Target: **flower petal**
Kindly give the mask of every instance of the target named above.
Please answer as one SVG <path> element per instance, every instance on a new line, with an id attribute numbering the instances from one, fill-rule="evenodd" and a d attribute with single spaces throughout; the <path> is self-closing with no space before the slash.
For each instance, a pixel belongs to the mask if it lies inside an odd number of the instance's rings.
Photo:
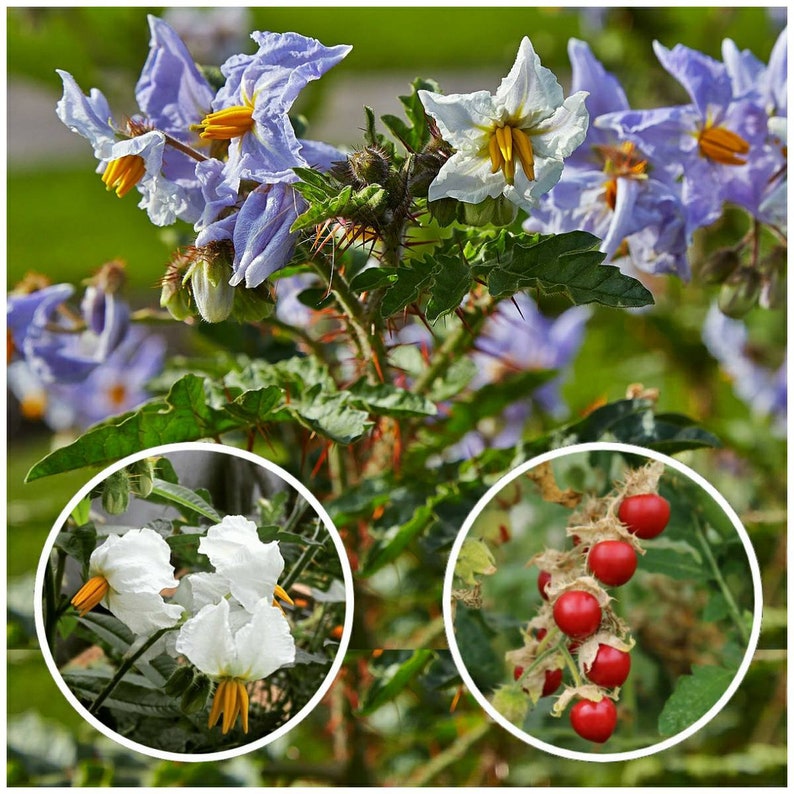
<path id="1" fill-rule="evenodd" d="M 187 620 L 181 628 L 175 643 L 176 651 L 185 656 L 200 670 L 206 674 L 215 677 L 229 675 L 231 670 L 236 668 L 236 648 L 229 621 L 230 605 L 224 598 L 218 603 L 205 606 L 193 617 Z"/>
<path id="2" fill-rule="evenodd" d="M 419 89 L 418 95 L 427 113 L 435 119 L 443 139 L 456 149 L 466 151 L 478 151 L 488 144 L 488 132 L 496 122 L 501 121 L 501 113 L 496 106 L 490 93 L 484 90 L 466 94 L 454 94 L 446 95 Z"/>
<path id="3" fill-rule="evenodd" d="M 295 658 L 295 643 L 291 633 L 289 623 L 280 610 L 272 605 L 267 599 L 262 599 L 255 605 L 251 620 L 237 632 L 234 640 L 238 667 L 234 671 L 235 676 L 251 680 L 264 678 L 283 666 L 293 663 Z"/>
<path id="4" fill-rule="evenodd" d="M 120 592 L 110 589 L 102 603 L 120 620 L 124 623 L 136 634 L 150 634 L 160 629 L 171 627 L 178 622 L 183 612 L 183 607 L 176 604 L 167 604 L 158 593 L 148 592 Z"/>
<path id="5" fill-rule="evenodd" d="M 491 174 L 491 166 L 488 158 L 470 156 L 462 152 L 458 152 L 445 163 L 431 184 L 428 193 L 428 199 L 432 201 L 440 198 L 451 197 L 468 203 L 477 204 L 488 197 L 495 198 L 501 194 L 505 186 L 504 175 L 499 171 Z"/>

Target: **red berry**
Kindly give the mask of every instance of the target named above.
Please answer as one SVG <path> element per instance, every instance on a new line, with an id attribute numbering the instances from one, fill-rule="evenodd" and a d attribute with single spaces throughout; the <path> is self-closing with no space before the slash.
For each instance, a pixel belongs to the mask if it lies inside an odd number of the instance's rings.
<path id="1" fill-rule="evenodd" d="M 523 666 L 519 666 L 515 667 L 513 673 L 515 682 L 516 681 L 518 681 L 521 677 L 523 673 L 524 669 Z"/>
<path id="2" fill-rule="evenodd" d="M 551 580 L 551 574 L 545 571 L 540 571 L 538 576 L 537 583 L 538 590 L 541 596 L 544 600 L 548 600 L 548 596 L 545 590 L 546 586 Z"/>
<path id="3" fill-rule="evenodd" d="M 611 586 L 620 586 L 629 581 L 635 572 L 637 565 L 637 556 L 631 545 L 623 541 L 605 540 L 594 545 L 588 556 L 588 566 L 596 578 L 604 584 Z"/>
<path id="4" fill-rule="evenodd" d="M 544 685 L 541 695 L 543 697 L 553 694 L 559 687 L 562 682 L 563 674 L 563 669 L 558 669 L 554 670 L 546 670 Z"/>
<path id="5" fill-rule="evenodd" d="M 553 607 L 553 616 L 557 625 L 564 634 L 575 639 L 583 639 L 593 634 L 599 627 L 601 620 L 601 608 L 596 597 L 586 591 L 572 590 L 564 593 L 557 598 Z"/>
<path id="6" fill-rule="evenodd" d="M 638 494 L 627 497 L 622 501 L 618 511 L 618 519 L 628 527 L 630 532 L 643 539 L 651 539 L 660 534 L 666 528 L 670 515 L 670 504 L 663 496 L 653 493 Z"/>
<path id="7" fill-rule="evenodd" d="M 547 633 L 547 629 L 543 628 L 541 628 L 537 630 L 536 634 L 536 638 L 539 642 L 540 641 L 545 637 Z"/>
<path id="8" fill-rule="evenodd" d="M 585 671 L 589 680 L 598 685 L 607 688 L 611 688 L 622 685 L 628 677 L 631 666 L 630 654 L 605 644 L 599 644 L 596 656 L 590 667 Z"/>
<path id="9" fill-rule="evenodd" d="M 596 702 L 586 699 L 581 700 L 574 705 L 570 713 L 570 721 L 573 728 L 580 737 L 593 742 L 603 743 L 612 735 L 617 723 L 617 710 L 612 700 L 604 696 L 600 701 Z"/>

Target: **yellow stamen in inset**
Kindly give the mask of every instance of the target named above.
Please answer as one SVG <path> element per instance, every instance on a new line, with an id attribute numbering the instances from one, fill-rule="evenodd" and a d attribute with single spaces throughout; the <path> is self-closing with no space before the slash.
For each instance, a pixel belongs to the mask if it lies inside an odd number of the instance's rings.
<path id="1" fill-rule="evenodd" d="M 529 181 L 534 181 L 535 177 L 534 166 L 534 155 L 530 137 L 522 129 L 508 125 L 493 128 L 488 141 L 488 153 L 491 163 L 491 174 L 501 170 L 508 184 L 513 184 L 517 160 Z"/>
<path id="2" fill-rule="evenodd" d="M 276 584 L 274 587 L 274 596 L 281 600 L 286 602 L 294 606 L 294 602 L 284 589 L 280 585 Z"/>
<path id="3" fill-rule="evenodd" d="M 738 156 L 747 154 L 750 148 L 749 144 L 739 135 L 723 127 L 717 127 L 706 125 L 700 132 L 698 136 L 698 143 L 701 156 L 708 158 L 716 162 L 726 165 L 743 165 L 747 163 L 746 158 Z"/>
<path id="4" fill-rule="evenodd" d="M 221 728 L 224 735 L 230 731 L 234 725 L 238 716 L 241 716 L 243 732 L 248 733 L 248 717 L 249 699 L 245 683 L 237 679 L 231 678 L 224 678 L 219 683 L 215 692 L 207 726 L 211 729 L 218 721 L 222 713 L 223 717 Z"/>
<path id="5" fill-rule="evenodd" d="M 71 603 L 79 612 L 80 618 L 100 603 L 107 593 L 109 589 L 109 584 L 106 578 L 100 575 L 97 575 L 88 580 L 72 599 Z"/>
<path id="6" fill-rule="evenodd" d="M 137 184 L 145 174 L 145 161 L 138 155 L 126 155 L 109 162 L 102 176 L 102 180 L 106 185 L 108 190 L 115 190 L 117 196 L 121 198 Z"/>
<path id="7" fill-rule="evenodd" d="M 218 685 L 215 692 L 211 709 L 208 721 L 208 728 L 212 728 L 217 722 L 221 714 L 223 703 L 223 694 L 228 682 L 228 679 L 222 679 Z"/>
<path id="8" fill-rule="evenodd" d="M 205 140 L 229 140 L 242 136 L 254 128 L 253 107 L 249 105 L 238 105 L 216 111 L 209 114 L 197 125 L 201 138 Z"/>

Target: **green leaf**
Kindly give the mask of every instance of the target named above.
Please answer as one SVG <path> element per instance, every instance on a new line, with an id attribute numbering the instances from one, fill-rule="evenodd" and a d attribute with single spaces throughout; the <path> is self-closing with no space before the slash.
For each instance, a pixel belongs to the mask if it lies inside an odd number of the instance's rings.
<path id="1" fill-rule="evenodd" d="M 640 565 L 643 571 L 659 574 L 664 574 L 678 580 L 686 580 L 690 579 L 701 580 L 707 578 L 709 574 L 708 570 L 703 564 L 701 556 L 696 550 L 684 541 L 677 541 L 668 547 L 660 547 L 650 543 L 646 547 L 646 553 L 641 559 Z"/>
<path id="2" fill-rule="evenodd" d="M 693 666 L 692 675 L 679 676 L 673 692 L 666 702 L 659 716 L 658 729 L 662 736 L 672 736 L 687 728 L 708 712 L 725 692 L 735 676 L 737 670 L 731 670 L 716 666 Z"/>
<path id="3" fill-rule="evenodd" d="M 182 715 L 176 702 L 141 676 L 128 674 L 114 689 L 102 705 L 103 708 L 142 715 L 174 718 Z M 91 703 L 110 680 L 110 675 L 105 671 L 86 671 L 69 671 L 62 674 L 65 682 L 81 698 Z"/>
<path id="4" fill-rule="evenodd" d="M 357 293 L 365 292 L 390 286 L 396 281 L 398 277 L 396 271 L 392 268 L 371 267 L 364 270 L 359 273 L 351 280 L 350 285 L 351 290 Z"/>
<path id="5" fill-rule="evenodd" d="M 430 650 L 415 650 L 409 658 L 395 669 L 392 674 L 376 679 L 364 696 L 362 704 L 357 713 L 360 716 L 368 716 L 384 705 L 394 700 L 424 669 L 431 660 L 434 652 Z"/>
<path id="6" fill-rule="evenodd" d="M 97 535 L 96 529 L 93 523 L 87 523 L 72 529 L 59 532 L 55 541 L 55 546 L 72 558 L 80 562 L 83 567 L 87 568 L 91 554 L 96 546 Z"/>
<path id="7" fill-rule="evenodd" d="M 598 250 L 600 239 L 586 232 L 578 231 L 546 236 L 528 235 L 516 235 L 503 231 L 494 239 L 487 242 L 479 249 L 473 262 L 475 272 L 487 278 L 490 293 L 495 297 L 507 297 L 527 288 L 537 288 L 549 294 L 560 293 L 576 304 L 597 303 L 620 308 L 645 306 L 653 303 L 653 296 L 638 280 L 623 274 L 614 266 L 601 264 L 606 255 Z"/>
<path id="8" fill-rule="evenodd" d="M 385 293 L 380 307 L 382 316 L 386 318 L 401 311 L 419 299 L 424 290 L 430 287 L 433 281 L 434 265 L 429 259 L 425 259 L 406 263 L 394 272 L 397 277 Z"/>
<path id="9" fill-rule="evenodd" d="M 194 375 L 186 375 L 173 384 L 165 400 L 152 400 L 133 413 L 125 415 L 88 431 L 74 442 L 56 450 L 33 466 L 26 478 L 27 482 L 46 476 L 91 465 L 105 465 L 144 449 L 172 442 L 197 440 L 218 435 L 239 427 L 238 421 L 226 412 L 208 406 L 203 379 Z"/>
<path id="10" fill-rule="evenodd" d="M 471 289 L 473 279 L 471 270 L 462 256 L 445 256 L 437 257 L 431 294 L 425 310 L 426 316 L 429 322 L 433 323 L 441 316 L 453 311 L 460 306 L 463 299 Z"/>
<path id="11" fill-rule="evenodd" d="M 78 623 L 119 653 L 122 654 L 126 652 L 135 639 L 135 635 L 122 621 L 111 615 L 93 612 L 89 612 L 78 620 Z"/>
<path id="12" fill-rule="evenodd" d="M 72 520 L 79 526 L 86 524 L 89 521 L 91 504 L 91 498 L 87 496 L 81 500 L 71 513 Z"/>
<path id="13" fill-rule="evenodd" d="M 435 403 L 420 395 L 414 394 L 404 389 L 386 383 L 372 384 L 362 379 L 350 387 L 350 394 L 373 414 L 398 417 L 433 416 L 438 412 Z"/>
<path id="14" fill-rule="evenodd" d="M 223 520 L 215 509 L 197 494 L 193 491 L 186 487 L 155 478 L 151 494 L 154 496 L 183 508 L 187 508 L 217 523 Z"/>
<path id="15" fill-rule="evenodd" d="M 406 96 L 398 96 L 404 107 L 408 124 L 398 117 L 389 114 L 381 116 L 381 120 L 385 125 L 400 141 L 408 151 L 415 152 L 421 151 L 430 140 L 430 132 L 425 116 L 425 110 L 418 96 L 418 90 L 423 89 L 436 93 L 440 93 L 440 87 L 435 81 L 418 78 L 413 81 L 411 94 Z"/>

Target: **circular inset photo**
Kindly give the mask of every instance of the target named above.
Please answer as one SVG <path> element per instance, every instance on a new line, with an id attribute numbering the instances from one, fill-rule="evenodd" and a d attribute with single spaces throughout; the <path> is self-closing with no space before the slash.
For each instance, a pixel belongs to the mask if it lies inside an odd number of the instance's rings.
<path id="1" fill-rule="evenodd" d="M 125 746 L 159 758 L 187 761 L 221 760 L 262 747 L 289 730 L 312 710 L 332 683 L 342 663 L 352 624 L 352 577 L 342 541 L 324 509 L 300 482 L 271 462 L 231 447 L 199 443 L 159 446 L 119 462 L 93 479 L 70 501 L 51 532 L 39 565 L 36 583 L 36 625 L 42 651 L 55 680 L 67 699 L 94 727 Z"/>
<path id="2" fill-rule="evenodd" d="M 567 758 L 596 761 L 621 761 L 648 755 L 676 744 L 704 726 L 722 709 L 741 682 L 757 645 L 761 614 L 760 572 L 748 535 L 724 498 L 707 481 L 678 461 L 644 448 L 621 444 L 596 443 L 571 446 L 541 456 L 516 469 L 491 488 L 468 517 L 454 545 L 445 577 L 444 614 L 450 650 L 465 682 L 484 709 L 508 731 L 536 747 Z"/>

